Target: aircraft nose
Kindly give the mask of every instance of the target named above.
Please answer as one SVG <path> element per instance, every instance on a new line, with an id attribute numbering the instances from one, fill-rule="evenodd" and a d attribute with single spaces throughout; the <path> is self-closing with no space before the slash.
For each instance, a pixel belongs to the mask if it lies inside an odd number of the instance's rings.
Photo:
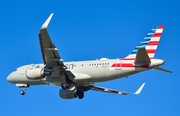
<path id="1" fill-rule="evenodd" d="M 11 83 L 12 79 L 11 73 L 10 76 L 9 74 L 7 78 L 6 78 L 9 83 L 10 81 Z"/>

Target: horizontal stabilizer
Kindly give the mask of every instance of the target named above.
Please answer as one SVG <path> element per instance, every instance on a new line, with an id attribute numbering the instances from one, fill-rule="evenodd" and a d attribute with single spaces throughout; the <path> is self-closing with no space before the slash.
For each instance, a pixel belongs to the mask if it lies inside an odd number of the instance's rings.
<path id="1" fill-rule="evenodd" d="M 158 67 L 156 67 L 151 69 L 164 72 L 171 73 L 172 73 L 172 72 L 165 69 Z"/>
<path id="2" fill-rule="evenodd" d="M 144 82 L 139 89 L 134 93 L 129 93 L 127 92 L 114 90 L 110 89 L 97 86 L 91 85 L 88 87 L 89 89 L 102 92 L 111 93 L 124 95 L 131 94 L 139 94 L 143 88 L 145 84 Z"/>
<path id="3" fill-rule="evenodd" d="M 135 63 L 150 63 L 150 60 L 145 48 L 138 48 L 137 55 L 136 56 Z"/>

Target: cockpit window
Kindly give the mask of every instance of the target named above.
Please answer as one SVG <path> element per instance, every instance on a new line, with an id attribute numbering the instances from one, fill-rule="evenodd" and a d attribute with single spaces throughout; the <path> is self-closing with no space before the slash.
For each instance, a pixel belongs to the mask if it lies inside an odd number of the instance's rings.
<path id="1" fill-rule="evenodd" d="M 17 71 L 17 69 L 13 70 L 16 71 Z"/>

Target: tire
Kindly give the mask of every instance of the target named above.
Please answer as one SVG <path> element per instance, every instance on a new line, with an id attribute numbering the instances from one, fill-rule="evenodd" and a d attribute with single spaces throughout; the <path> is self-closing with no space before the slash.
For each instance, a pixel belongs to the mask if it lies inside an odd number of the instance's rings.
<path id="1" fill-rule="evenodd" d="M 24 91 L 20 91 L 21 96 L 22 95 L 25 95 L 25 92 Z"/>
<path id="2" fill-rule="evenodd" d="M 79 99 L 85 98 L 84 97 L 84 92 L 82 91 L 78 91 L 77 94 Z"/>
<path id="3" fill-rule="evenodd" d="M 80 99 L 84 98 L 84 94 L 80 95 L 77 97 Z"/>

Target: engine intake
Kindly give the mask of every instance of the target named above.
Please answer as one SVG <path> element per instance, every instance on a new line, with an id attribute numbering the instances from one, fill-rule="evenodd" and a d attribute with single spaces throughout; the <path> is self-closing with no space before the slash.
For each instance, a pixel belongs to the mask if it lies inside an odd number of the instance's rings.
<path id="1" fill-rule="evenodd" d="M 51 72 L 46 71 L 45 72 L 43 68 L 29 68 L 28 70 L 27 68 L 26 74 L 27 78 L 32 79 L 40 79 L 44 77 L 45 76 L 51 75 Z"/>

